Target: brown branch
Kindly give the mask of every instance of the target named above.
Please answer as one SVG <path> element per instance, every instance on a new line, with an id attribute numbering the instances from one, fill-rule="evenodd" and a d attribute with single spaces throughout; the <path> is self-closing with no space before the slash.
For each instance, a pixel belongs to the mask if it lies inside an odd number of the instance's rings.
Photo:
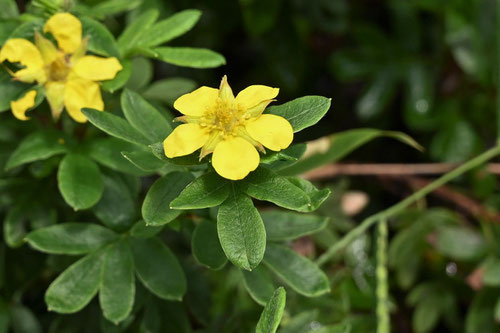
<path id="1" fill-rule="evenodd" d="M 409 185 L 413 191 L 417 191 L 433 181 L 418 177 L 415 175 L 438 175 L 446 173 L 457 167 L 457 164 L 449 163 L 426 163 L 422 164 L 332 164 L 326 165 L 308 172 L 301 176 L 309 180 L 324 180 L 338 176 L 344 175 L 357 176 L 376 176 L 382 179 L 402 181 Z M 452 187 L 445 185 L 435 190 L 432 194 L 455 205 L 461 210 L 473 217 L 482 219 L 497 223 L 500 223 L 500 214 L 487 208 L 479 202 L 453 189 Z M 500 174 L 500 163 L 490 163 L 485 166 L 487 171 L 494 174 Z"/>
<path id="2" fill-rule="evenodd" d="M 459 164 L 449 163 L 433 163 L 411 164 L 347 164 L 329 164 L 310 171 L 302 175 L 305 178 L 309 180 L 322 180 L 337 176 L 345 175 L 358 176 L 385 176 L 422 175 L 437 175 L 444 174 L 454 169 Z M 500 174 L 500 163 L 490 163 L 486 165 L 486 170 L 494 174 Z"/>
<path id="3" fill-rule="evenodd" d="M 432 194 L 442 199 L 453 203 L 463 211 L 476 218 L 483 219 L 500 224 L 500 213 L 492 211 L 477 201 L 445 185 L 435 190 Z M 416 177 L 403 177 L 401 178 L 394 178 L 407 182 L 409 186 L 411 186 L 413 190 L 418 190 L 426 186 L 433 181 Z"/>

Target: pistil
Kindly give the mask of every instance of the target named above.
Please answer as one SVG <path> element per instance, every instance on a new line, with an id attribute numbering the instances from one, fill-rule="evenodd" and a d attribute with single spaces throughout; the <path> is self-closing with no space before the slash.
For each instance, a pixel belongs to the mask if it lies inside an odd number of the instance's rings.
<path id="1" fill-rule="evenodd" d="M 238 105 L 224 101 L 219 97 L 212 109 L 207 110 L 200 120 L 200 125 L 209 127 L 210 129 L 222 132 L 225 137 L 236 135 L 236 129 L 241 126 L 246 119 L 243 114 Z"/>
<path id="2" fill-rule="evenodd" d="M 52 81 L 65 81 L 70 71 L 69 59 L 63 55 L 61 55 L 56 58 L 48 67 L 49 80 Z"/>

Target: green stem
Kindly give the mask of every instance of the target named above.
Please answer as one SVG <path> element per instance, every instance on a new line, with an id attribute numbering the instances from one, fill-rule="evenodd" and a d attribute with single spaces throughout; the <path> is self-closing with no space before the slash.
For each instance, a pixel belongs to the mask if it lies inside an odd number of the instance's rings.
<path id="1" fill-rule="evenodd" d="M 359 225 L 344 236 L 341 240 L 334 244 L 324 253 L 317 259 L 318 265 L 323 265 L 333 257 L 334 257 L 337 252 L 341 250 L 362 234 L 375 223 L 382 219 L 387 219 L 397 214 L 415 202 L 453 179 L 482 164 L 500 154 L 500 145 L 485 152 L 470 160 L 434 181 L 405 199 L 387 209 L 373 215 L 367 218 Z"/>
<path id="2" fill-rule="evenodd" d="M 376 255 L 377 259 L 376 274 L 376 278 L 377 284 L 376 288 L 377 304 L 376 308 L 377 320 L 377 333 L 390 333 L 390 316 L 388 306 L 388 282 L 387 259 L 387 251 L 388 231 L 387 222 L 385 219 L 378 222 L 377 235 L 377 250 Z"/>

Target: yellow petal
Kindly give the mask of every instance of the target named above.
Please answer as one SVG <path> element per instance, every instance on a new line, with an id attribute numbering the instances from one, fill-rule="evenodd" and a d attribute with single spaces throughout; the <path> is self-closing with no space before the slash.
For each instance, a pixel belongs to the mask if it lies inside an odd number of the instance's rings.
<path id="1" fill-rule="evenodd" d="M 266 108 L 273 100 L 265 100 L 254 106 L 246 109 L 246 114 L 252 118 L 254 118 L 260 116 Z"/>
<path id="2" fill-rule="evenodd" d="M 258 153 L 254 146 L 245 140 L 239 137 L 233 137 L 220 142 L 216 147 L 213 153 L 212 163 L 214 168 L 218 174 L 225 178 L 233 180 L 239 180 L 245 178 L 249 173 L 257 168 L 259 164 L 260 158 Z"/>
<path id="3" fill-rule="evenodd" d="M 54 120 L 58 119 L 61 113 L 64 106 L 65 88 L 65 83 L 58 81 L 54 81 L 45 83 L 45 95 L 48 101 L 51 108 L 52 115 Z"/>
<path id="4" fill-rule="evenodd" d="M 75 50 L 71 57 L 70 62 L 74 64 L 86 54 L 87 50 L 87 46 L 89 38 L 90 37 L 86 37 L 84 38 L 83 38 L 81 43 L 79 47 Z"/>
<path id="5" fill-rule="evenodd" d="M 88 56 L 84 56 L 77 61 L 73 68 L 74 73 L 80 77 L 86 79 L 94 81 L 98 81 L 109 80 L 115 78 L 116 74 L 123 68 L 117 58 L 113 57 L 105 58 L 90 55 Z"/>
<path id="6" fill-rule="evenodd" d="M 203 146 L 200 155 L 199 159 L 201 160 L 202 159 L 209 154 L 213 153 L 213 152 L 215 148 L 223 138 L 223 134 L 219 131 L 215 131 L 211 132 L 209 137 L 207 141 Z"/>
<path id="7" fill-rule="evenodd" d="M 174 131 L 165 139 L 163 143 L 165 155 L 169 158 L 172 158 L 180 156 L 189 155 L 204 145 L 207 141 L 209 137 L 208 131 L 197 124 L 182 124 L 174 129 Z"/>
<path id="8" fill-rule="evenodd" d="M 57 40 L 59 48 L 70 54 L 74 53 L 80 45 L 82 41 L 82 26 L 80 21 L 74 15 L 67 13 L 57 13 L 49 18 L 44 27 L 44 32 L 50 32 L 54 37 Z"/>
<path id="9" fill-rule="evenodd" d="M 86 122 L 86 118 L 81 111 L 82 108 L 91 108 L 102 111 L 104 107 L 104 104 L 102 99 L 99 85 L 93 81 L 77 78 L 73 78 L 67 81 L 65 89 L 64 102 L 66 108 L 70 116 L 76 121 L 81 123 Z"/>
<path id="10" fill-rule="evenodd" d="M 207 109 L 214 107 L 215 104 L 218 97 L 219 90 L 209 87 L 203 86 L 190 93 L 183 95 L 177 99 L 174 103 L 174 108 L 185 115 L 192 116 L 200 116 L 204 114 Z"/>
<path id="11" fill-rule="evenodd" d="M 276 115 L 268 114 L 263 114 L 257 118 L 249 120 L 245 128 L 252 138 L 259 142 L 269 149 L 276 151 L 287 148 L 291 143 L 293 139 L 293 129 L 290 123 L 284 118 Z"/>
<path id="12" fill-rule="evenodd" d="M 253 85 L 246 88 L 239 93 L 236 97 L 235 102 L 241 105 L 244 109 L 248 109 L 255 106 L 260 103 L 266 100 L 272 100 L 277 96 L 279 92 L 279 88 L 274 88 L 262 85 Z"/>
<path id="13" fill-rule="evenodd" d="M 46 75 L 44 69 L 43 70 L 44 64 L 41 54 L 34 44 L 27 40 L 16 38 L 14 39 L 9 39 L 4 45 L 0 51 L 0 63 L 6 60 L 12 63 L 19 63 L 26 67 L 14 73 L 14 77 L 21 81 L 31 83 L 35 81 L 42 83 L 46 80 Z"/>
<path id="14" fill-rule="evenodd" d="M 32 90 L 27 93 L 21 98 L 16 101 L 12 101 L 11 104 L 11 108 L 13 115 L 18 119 L 23 120 L 27 120 L 30 118 L 25 115 L 25 114 L 29 108 L 33 107 L 35 104 L 35 98 L 37 94 L 36 90 Z"/>
<path id="15" fill-rule="evenodd" d="M 45 64 L 50 64 L 56 60 L 58 56 L 58 52 L 59 52 L 55 45 L 49 40 L 42 36 L 39 32 L 35 32 L 35 44 L 39 51 Z"/>
<path id="16" fill-rule="evenodd" d="M 226 74 L 224 75 L 221 81 L 221 83 L 219 89 L 219 97 L 224 101 L 227 103 L 232 103 L 234 100 L 234 95 L 232 90 L 228 83 Z"/>

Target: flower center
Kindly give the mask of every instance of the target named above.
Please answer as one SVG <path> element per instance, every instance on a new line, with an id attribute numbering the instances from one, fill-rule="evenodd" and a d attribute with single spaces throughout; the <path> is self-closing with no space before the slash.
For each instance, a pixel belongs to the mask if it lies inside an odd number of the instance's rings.
<path id="1" fill-rule="evenodd" d="M 49 80 L 52 81 L 65 81 L 70 71 L 70 69 L 69 58 L 65 56 L 58 56 L 56 60 L 54 60 L 49 66 L 48 64 Z"/>
<path id="2" fill-rule="evenodd" d="M 200 123 L 203 127 L 207 126 L 211 129 L 221 131 L 225 135 L 235 135 L 238 127 L 244 124 L 248 117 L 244 115 L 244 110 L 238 105 L 233 103 L 229 103 L 218 98 L 214 107 L 208 109 L 202 117 Z"/>

